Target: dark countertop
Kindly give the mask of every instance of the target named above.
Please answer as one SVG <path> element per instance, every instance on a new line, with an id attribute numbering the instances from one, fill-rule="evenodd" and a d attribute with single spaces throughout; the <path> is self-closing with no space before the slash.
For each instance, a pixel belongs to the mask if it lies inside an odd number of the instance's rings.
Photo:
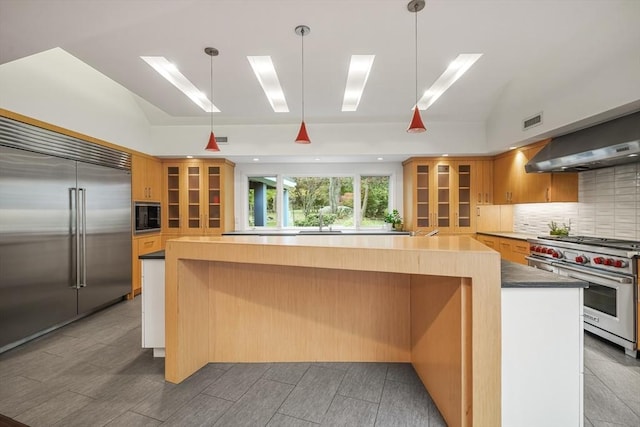
<path id="1" fill-rule="evenodd" d="M 240 231 L 226 232 L 221 235 L 226 236 L 240 236 L 247 235 L 270 236 L 293 236 L 316 235 L 364 235 L 410 235 L 410 232 L 406 231 L 365 230 L 341 230 L 340 232 L 332 231 L 334 232 L 326 231 L 321 232 L 319 231 L 309 230 L 302 233 L 297 230 L 293 230 L 289 231 L 285 230 L 279 231 L 255 230 L 248 230 L 244 231 Z"/>
<path id="2" fill-rule="evenodd" d="M 165 258 L 165 251 L 163 250 L 159 250 L 161 251 L 158 251 L 142 255 L 139 255 L 139 259 L 145 260 L 146 259 L 160 259 L 164 260 Z"/>
<path id="3" fill-rule="evenodd" d="M 475 234 L 484 235 L 488 235 L 492 236 L 508 238 L 520 240 L 525 240 L 535 238 L 539 236 L 538 234 L 526 233 L 513 232 L 495 231 L 485 231 L 481 232 L 479 231 Z"/>
<path id="4" fill-rule="evenodd" d="M 528 266 L 501 259 L 502 288 L 584 288 L 588 287 L 588 282 L 563 276 Z"/>

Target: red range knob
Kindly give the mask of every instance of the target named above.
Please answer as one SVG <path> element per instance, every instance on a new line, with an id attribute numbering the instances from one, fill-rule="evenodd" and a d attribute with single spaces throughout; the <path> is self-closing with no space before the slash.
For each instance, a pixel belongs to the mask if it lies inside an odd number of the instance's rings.
<path id="1" fill-rule="evenodd" d="M 604 262 L 604 258 L 600 257 L 597 257 L 592 260 L 597 264 L 603 264 Z"/>
<path id="2" fill-rule="evenodd" d="M 535 252 L 536 246 L 532 246 L 534 245 L 530 246 L 530 250 L 531 252 Z"/>
<path id="3" fill-rule="evenodd" d="M 535 249 L 536 252 L 541 253 L 543 248 L 539 246 L 538 245 Z"/>
<path id="4" fill-rule="evenodd" d="M 555 258 L 561 258 L 561 253 L 556 251 L 552 251 L 552 256 Z"/>
<path id="5" fill-rule="evenodd" d="M 625 262 L 621 260 L 617 260 L 614 262 L 614 266 L 618 268 L 621 268 L 626 267 L 626 262 Z"/>
<path id="6" fill-rule="evenodd" d="M 608 258 L 604 260 L 604 265 L 610 266 L 614 265 L 614 260 L 610 258 Z"/>
<path id="7" fill-rule="evenodd" d="M 541 253 L 545 254 L 549 252 L 548 251 L 547 248 L 543 247 L 542 246 Z"/>
<path id="8" fill-rule="evenodd" d="M 585 262 L 585 258 L 582 256 L 576 256 L 575 261 L 578 263 L 583 264 Z"/>

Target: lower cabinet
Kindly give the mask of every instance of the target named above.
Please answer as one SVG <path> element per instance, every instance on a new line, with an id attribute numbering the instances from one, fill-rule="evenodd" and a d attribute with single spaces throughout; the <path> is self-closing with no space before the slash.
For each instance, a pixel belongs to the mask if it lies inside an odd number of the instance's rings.
<path id="1" fill-rule="evenodd" d="M 153 357 L 165 357 L 165 291 L 164 287 L 165 277 L 165 259 L 144 259 L 142 262 L 142 278 L 143 286 L 145 290 L 142 294 L 142 348 L 153 348 Z"/>
<path id="2" fill-rule="evenodd" d="M 502 427 L 583 426 L 583 378 L 584 372 L 583 349 L 583 288 L 503 288 L 501 295 L 502 319 Z"/>
<path id="3" fill-rule="evenodd" d="M 501 253 L 501 258 L 507 260 L 521 264 L 527 265 L 526 255 L 527 257 L 529 254 L 529 245 L 526 240 L 514 239 L 488 235 L 476 234 L 476 240 Z"/>
<path id="4" fill-rule="evenodd" d="M 137 236 L 132 239 L 132 291 L 130 295 L 131 298 L 141 293 L 142 289 L 141 272 L 141 263 L 138 256 L 147 254 L 161 250 L 164 247 L 162 239 L 160 234 L 156 234 L 152 236 L 143 236 L 145 237 Z"/>

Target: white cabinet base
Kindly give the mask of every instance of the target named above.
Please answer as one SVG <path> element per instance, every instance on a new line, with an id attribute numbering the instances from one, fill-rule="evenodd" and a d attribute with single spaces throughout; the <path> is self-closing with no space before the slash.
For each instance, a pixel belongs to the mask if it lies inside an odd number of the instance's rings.
<path id="1" fill-rule="evenodd" d="M 142 259 L 142 348 L 153 348 L 153 357 L 165 357 L 165 259 Z"/>
<path id="2" fill-rule="evenodd" d="M 583 288 L 502 288 L 502 427 L 542 427 L 583 427 Z"/>

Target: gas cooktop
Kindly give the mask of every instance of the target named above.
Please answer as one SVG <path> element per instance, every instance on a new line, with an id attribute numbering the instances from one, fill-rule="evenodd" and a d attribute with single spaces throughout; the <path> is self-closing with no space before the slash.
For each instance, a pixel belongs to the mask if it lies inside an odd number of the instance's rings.
<path id="1" fill-rule="evenodd" d="M 551 241 L 573 243 L 594 246 L 607 247 L 628 250 L 640 250 L 640 242 L 636 241 L 626 240 L 611 238 L 607 238 L 588 236 L 540 236 L 537 238 Z"/>

